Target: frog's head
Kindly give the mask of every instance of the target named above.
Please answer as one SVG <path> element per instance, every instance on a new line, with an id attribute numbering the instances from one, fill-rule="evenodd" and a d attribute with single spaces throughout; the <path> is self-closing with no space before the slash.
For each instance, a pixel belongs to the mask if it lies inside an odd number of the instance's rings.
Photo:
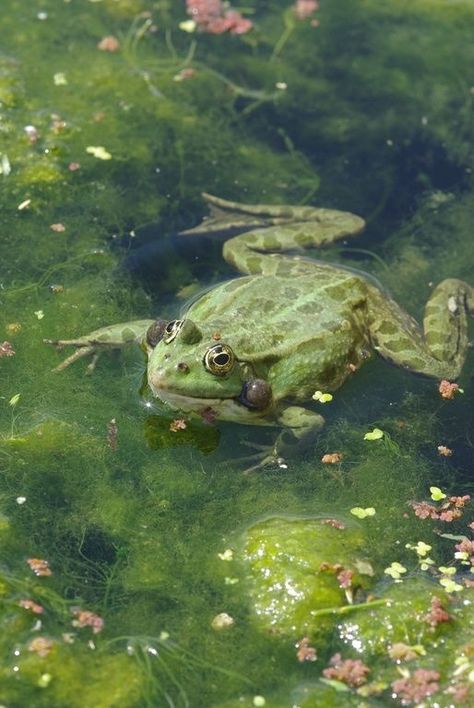
<path id="1" fill-rule="evenodd" d="M 271 388 L 265 381 L 255 378 L 245 363 L 239 361 L 230 346 L 221 341 L 209 340 L 191 319 L 168 321 L 158 320 L 148 329 L 145 342 L 148 356 L 147 379 L 153 394 L 176 409 L 199 412 L 212 408 L 218 417 L 227 420 L 246 420 L 268 409 L 271 403 Z"/>

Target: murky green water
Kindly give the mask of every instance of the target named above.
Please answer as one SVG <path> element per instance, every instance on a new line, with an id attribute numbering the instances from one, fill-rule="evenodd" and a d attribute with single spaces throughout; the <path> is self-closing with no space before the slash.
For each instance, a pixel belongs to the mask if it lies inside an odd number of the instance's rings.
<path id="1" fill-rule="evenodd" d="M 403 705 L 467 705 L 474 677 L 472 593 L 467 549 L 469 508 L 448 498 L 472 493 L 474 427 L 471 353 L 459 383 L 464 393 L 443 402 L 436 385 L 374 360 L 345 385 L 323 409 L 328 424 L 312 448 L 280 468 L 243 476 L 239 457 L 247 452 L 244 442 L 270 442 L 271 433 L 229 424 L 210 426 L 190 421 L 185 431 L 171 432 L 172 410 L 148 409 L 140 395 L 144 363 L 139 350 L 102 358 L 90 377 L 81 361 L 58 375 L 50 372 L 62 357 L 41 340 L 75 336 L 120 320 L 176 315 L 190 294 L 230 276 L 217 242 L 184 246 L 175 233 L 198 223 L 205 211 L 199 193 L 206 191 L 241 201 L 323 205 L 357 212 L 368 220 L 367 232 L 347 249 L 330 249 L 319 257 L 371 272 L 413 315 L 420 317 L 432 283 L 455 276 L 474 284 L 472 82 L 474 1 L 462 0 L 321 0 L 321 7 L 305 20 L 296 20 L 289 1 L 251 1 L 237 8 L 255 23 L 253 31 L 240 35 L 187 32 L 185 2 L 138 0 L 3 0 L 1 13 L 0 94 L 0 543 L 1 656 L 0 699 L 1 706 L 176 707 Z M 323 672 L 336 652 L 367 665 L 357 679 Z M 456 510 L 454 522 L 415 516 L 412 501 L 431 503 L 433 516 Z M 211 621 L 225 611 L 234 624 L 219 631 Z M 337 574 L 349 568 L 354 575 L 352 595 Z M 323 464 L 321 456 L 337 451 L 343 454 L 340 464 Z M 451 619 L 444 621 L 432 609 L 436 597 Z M 375 426 L 385 433 L 380 440 L 363 440 Z M 112 35 L 118 46 L 99 49 L 98 42 Z M 376 510 L 360 519 L 349 511 L 355 507 Z"/>

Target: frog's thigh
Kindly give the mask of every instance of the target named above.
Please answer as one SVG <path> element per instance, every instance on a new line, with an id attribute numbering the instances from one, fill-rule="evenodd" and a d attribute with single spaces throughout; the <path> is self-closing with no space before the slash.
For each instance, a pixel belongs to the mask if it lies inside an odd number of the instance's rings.
<path id="1" fill-rule="evenodd" d="M 278 423 L 285 428 L 278 437 L 275 446 L 275 450 L 278 455 L 283 455 L 288 454 L 289 450 L 293 450 L 297 447 L 303 447 L 312 441 L 316 435 L 322 428 L 325 422 L 322 416 L 308 409 L 298 406 L 288 406 L 281 411 L 278 417 Z"/>
<path id="2" fill-rule="evenodd" d="M 423 323 L 424 325 L 425 340 L 430 351 L 439 361 L 451 361 L 460 370 L 463 364 L 468 344 L 468 329 L 467 314 L 474 315 L 474 288 L 459 279 L 446 279 L 435 288 L 426 305 Z"/>
<path id="3" fill-rule="evenodd" d="M 312 275 L 317 277 L 319 273 L 326 275 L 335 272 L 348 274 L 346 270 L 314 259 L 309 259 L 301 255 L 287 255 L 279 251 L 295 249 L 301 250 L 301 246 L 291 241 L 286 233 L 281 241 L 271 238 L 283 230 L 280 226 L 251 232 L 238 236 L 226 242 L 223 248 L 223 258 L 241 273 L 284 276 Z"/>
<path id="4" fill-rule="evenodd" d="M 423 332 L 416 321 L 396 303 L 377 289 L 369 286 L 367 299 L 368 317 L 368 325 L 374 348 L 380 355 L 396 364 L 412 371 L 437 378 L 458 378 L 464 360 L 468 343 L 467 339 L 466 304 L 466 288 L 471 290 L 472 298 L 472 288 L 461 281 L 449 280 L 442 283 L 436 288 L 427 304 Z"/>

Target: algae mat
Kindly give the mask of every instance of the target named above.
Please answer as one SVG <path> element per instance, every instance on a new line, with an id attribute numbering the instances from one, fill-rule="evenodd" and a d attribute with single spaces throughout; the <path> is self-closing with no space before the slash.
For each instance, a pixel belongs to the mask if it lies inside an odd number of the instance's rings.
<path id="1" fill-rule="evenodd" d="M 451 276 L 474 283 L 472 73 L 474 4 L 469 0 L 339 0 L 230 3 L 153 0 L 2 0 L 0 66 L 0 576 L 1 630 L 0 704 L 14 707 L 271 706 L 467 705 L 472 702 L 472 529 L 473 409 L 472 353 L 451 399 L 442 397 L 436 385 L 374 360 L 323 405 L 327 425 L 312 447 L 281 468 L 243 476 L 240 459 L 249 443 L 269 442 L 266 430 L 188 421 L 185 430 L 175 424 L 176 415 L 141 394 L 144 356 L 134 348 L 101 359 L 90 377 L 81 361 L 58 376 L 50 372 L 61 357 L 41 340 L 76 336 L 107 323 L 136 318 L 175 317 L 189 297 L 230 276 L 215 242 L 184 247 L 175 234 L 198 223 L 204 214 L 202 190 L 239 201 L 321 205 L 361 213 L 369 226 L 358 242 L 320 254 L 322 258 L 371 273 L 417 318 L 434 283 Z"/>

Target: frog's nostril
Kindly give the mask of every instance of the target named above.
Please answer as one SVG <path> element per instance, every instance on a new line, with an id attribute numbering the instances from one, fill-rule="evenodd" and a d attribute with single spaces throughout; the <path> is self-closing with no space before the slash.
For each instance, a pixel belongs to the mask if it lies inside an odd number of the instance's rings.
<path id="1" fill-rule="evenodd" d="M 185 374 L 189 373 L 189 366 L 185 362 L 181 362 L 179 363 L 178 363 L 176 368 L 180 373 L 184 373 Z"/>

